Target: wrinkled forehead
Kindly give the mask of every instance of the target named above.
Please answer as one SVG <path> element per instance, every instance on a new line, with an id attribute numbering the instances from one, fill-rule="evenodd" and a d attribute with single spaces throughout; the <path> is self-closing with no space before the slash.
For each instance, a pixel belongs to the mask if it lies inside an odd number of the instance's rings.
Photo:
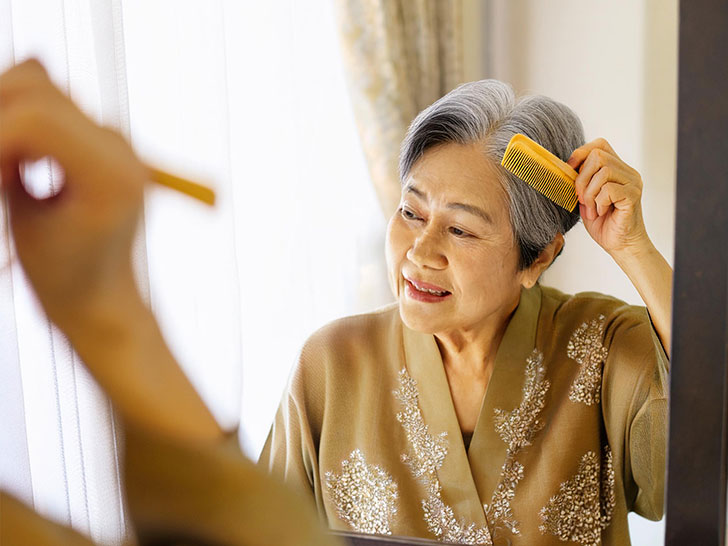
<path id="1" fill-rule="evenodd" d="M 483 208 L 495 218 L 507 213 L 507 194 L 504 184 L 504 178 L 500 166 L 486 156 L 481 143 L 468 144 L 448 143 L 429 149 L 415 163 L 403 183 L 403 192 L 408 193 L 414 190 L 425 196 L 434 203 L 443 202 L 454 202 L 467 203 Z"/>

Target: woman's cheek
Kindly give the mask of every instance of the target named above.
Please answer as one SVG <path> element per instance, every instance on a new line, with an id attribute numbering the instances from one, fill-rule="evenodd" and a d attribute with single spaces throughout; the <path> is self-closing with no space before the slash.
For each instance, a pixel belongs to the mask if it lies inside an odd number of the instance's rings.
<path id="1" fill-rule="evenodd" d="M 400 284 L 399 280 L 401 276 L 401 265 L 406 253 L 406 233 L 406 229 L 403 228 L 401 216 L 396 212 L 389 221 L 386 234 L 385 251 L 390 288 L 395 298 L 399 299 Z"/>

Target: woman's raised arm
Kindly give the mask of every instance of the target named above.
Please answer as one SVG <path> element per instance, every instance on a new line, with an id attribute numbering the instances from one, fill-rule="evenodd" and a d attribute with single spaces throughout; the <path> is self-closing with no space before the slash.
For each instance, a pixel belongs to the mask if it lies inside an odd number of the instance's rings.
<path id="1" fill-rule="evenodd" d="M 645 303 L 656 331 L 668 356 L 670 352 L 671 328 L 672 269 L 651 241 L 645 227 L 641 209 L 642 181 L 640 174 L 620 159 L 606 140 L 599 138 L 573 151 L 568 163 L 580 172 L 575 182 L 582 220 L 588 233 L 611 256 L 630 279 Z"/>

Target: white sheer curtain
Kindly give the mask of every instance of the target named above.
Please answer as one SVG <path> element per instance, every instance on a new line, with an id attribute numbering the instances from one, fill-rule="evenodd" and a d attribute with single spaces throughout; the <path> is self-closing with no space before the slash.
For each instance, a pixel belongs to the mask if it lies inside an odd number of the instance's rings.
<path id="1" fill-rule="evenodd" d="M 13 254 L 8 235 L 6 210 L 3 205 L 2 234 L 0 249 L 0 372 L 2 379 L 0 484 L 47 516 L 69 524 L 100 542 L 120 542 L 125 529 L 123 508 L 119 486 L 119 464 L 114 417 L 107 401 L 72 351 L 64 338 L 43 315 Z M 3 0 L 0 4 L 0 64 L 4 68 L 13 62 L 32 55 L 43 59 L 56 82 L 97 119 L 127 132 L 127 106 L 120 90 L 124 88 L 125 71 L 119 55 L 120 15 L 118 2 L 85 2 L 69 0 Z M 49 162 L 40 162 L 27 172 L 35 192 L 42 194 L 59 185 L 57 170 Z"/>
<path id="2" fill-rule="evenodd" d="M 138 278 L 179 361 L 222 425 L 231 428 L 240 423 L 243 447 L 254 458 L 262 445 L 298 347 L 315 328 L 335 317 L 372 308 L 390 300 L 383 265 L 383 218 L 368 179 L 343 80 L 331 3 L 168 0 L 0 0 L 0 67 L 33 55 L 42 59 L 57 83 L 97 119 L 126 133 L 143 158 L 169 170 L 213 184 L 220 202 L 214 211 L 166 190 L 150 189 L 136 255 Z M 68 345 L 43 316 L 12 253 L 3 206 L 0 227 L 0 484 L 46 515 L 72 525 L 102 543 L 120 542 L 125 530 L 114 419 L 110 407 Z M 33 184 L 39 192 L 58 182 L 51 166 L 42 163 L 33 167 Z"/>
<path id="3" fill-rule="evenodd" d="M 261 448 L 298 347 L 315 328 L 336 317 L 374 307 L 390 300 L 383 264 L 383 236 L 385 224 L 367 174 L 345 87 L 332 5 L 328 2 L 227 2 L 124 2 L 124 13 L 132 134 L 137 149 L 162 166 L 214 184 L 222 200 L 215 212 L 161 189 L 150 193 L 146 227 L 152 304 L 177 355 L 222 424 L 233 425 L 241 414 L 244 449 L 255 458 Z M 243 364 L 242 395 L 239 389 L 240 360 Z"/>

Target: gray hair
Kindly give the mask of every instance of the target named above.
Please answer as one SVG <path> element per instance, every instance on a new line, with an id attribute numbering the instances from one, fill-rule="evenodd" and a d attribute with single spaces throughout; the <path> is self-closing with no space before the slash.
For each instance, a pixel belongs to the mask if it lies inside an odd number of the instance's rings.
<path id="1" fill-rule="evenodd" d="M 490 79 L 463 84 L 438 100 L 420 113 L 411 124 L 402 144 L 399 163 L 400 179 L 403 183 L 414 165 L 429 148 L 446 143 L 482 144 L 484 154 L 493 162 L 501 176 L 501 181 L 508 195 L 511 227 L 520 251 L 519 269 L 528 268 L 558 233 L 564 234 L 576 224 L 580 217 L 578 210 L 570 212 L 557 205 L 500 165 L 508 143 L 514 134 L 521 132 L 566 162 L 573 150 L 584 144 L 583 126 L 575 113 L 564 105 L 544 96 L 527 96 L 517 99 L 512 88 L 503 82 Z"/>

